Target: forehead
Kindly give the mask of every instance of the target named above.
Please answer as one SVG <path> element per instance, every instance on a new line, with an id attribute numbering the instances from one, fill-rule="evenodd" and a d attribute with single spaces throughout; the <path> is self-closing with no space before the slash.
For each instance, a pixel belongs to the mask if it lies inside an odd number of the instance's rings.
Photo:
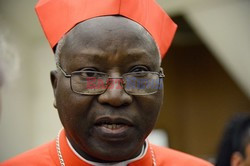
<path id="1" fill-rule="evenodd" d="M 113 59 L 118 58 L 135 59 L 136 57 L 142 59 L 147 58 L 153 63 L 158 62 L 160 57 L 158 51 L 155 41 L 152 37 L 142 26 L 135 22 L 129 19 L 119 16 L 107 16 L 103 17 L 99 17 L 88 20 L 78 24 L 65 36 L 65 41 L 64 45 L 62 49 L 62 55 L 63 59 L 67 59 L 67 63 L 68 62 L 75 58 L 72 57 L 80 55 L 97 55 L 91 57 L 98 60 L 97 54 L 99 57 L 109 58 Z M 122 54 L 125 56 L 120 56 Z"/>

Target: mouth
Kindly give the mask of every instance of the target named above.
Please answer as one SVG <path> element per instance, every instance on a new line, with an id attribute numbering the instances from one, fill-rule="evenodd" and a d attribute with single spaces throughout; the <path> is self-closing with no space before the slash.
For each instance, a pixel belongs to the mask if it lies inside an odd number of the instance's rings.
<path id="1" fill-rule="evenodd" d="M 133 123 L 129 120 L 125 118 L 115 117 L 110 117 L 104 116 L 106 117 L 101 117 L 96 120 L 95 125 L 95 131 L 98 137 L 105 140 L 112 141 L 120 140 L 125 139 L 129 136 L 130 132 L 133 127 Z"/>

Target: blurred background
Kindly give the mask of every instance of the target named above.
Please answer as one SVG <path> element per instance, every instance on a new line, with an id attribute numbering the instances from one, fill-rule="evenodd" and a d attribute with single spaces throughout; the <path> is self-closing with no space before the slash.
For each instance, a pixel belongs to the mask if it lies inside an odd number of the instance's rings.
<path id="1" fill-rule="evenodd" d="M 179 26 L 175 39 L 162 65 L 166 74 L 165 85 L 165 95 L 164 104 L 156 126 L 156 133 L 155 140 L 161 134 L 165 139 L 165 144 L 173 148 L 205 159 L 212 160 L 216 153 L 217 147 L 225 124 L 236 112 L 250 112 L 250 0 L 173 0 L 157 0 Z M 19 69 L 14 75 L 6 69 L 7 77 L 16 77 L 2 87 L 1 91 L 2 101 L 2 107 L 0 119 L 0 161 L 2 161 L 55 138 L 61 126 L 57 113 L 53 106 L 53 95 L 50 83 L 49 71 L 55 69 L 53 53 L 42 31 L 34 10 L 37 0 L 0 0 L 0 34 L 7 36 L 10 49 L 18 51 Z M 15 66 L 9 66 L 10 70 Z"/>

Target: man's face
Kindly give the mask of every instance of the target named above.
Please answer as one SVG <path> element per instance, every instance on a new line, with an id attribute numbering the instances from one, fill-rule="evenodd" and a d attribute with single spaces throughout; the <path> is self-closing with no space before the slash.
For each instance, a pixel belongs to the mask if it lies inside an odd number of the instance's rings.
<path id="1" fill-rule="evenodd" d="M 65 77 L 60 71 L 50 73 L 56 101 L 56 105 L 60 119 L 65 129 L 68 139 L 76 150 L 87 159 L 98 161 L 121 161 L 134 157 L 140 153 L 145 139 L 154 127 L 162 103 L 163 95 L 162 89 L 152 95 L 135 96 L 127 94 L 123 89 L 107 89 L 103 94 L 91 96 L 87 95 L 80 95 L 73 92 L 70 86 L 70 79 Z M 62 49 L 60 62 L 63 69 L 69 74 L 74 71 L 97 71 L 106 73 L 111 77 L 119 77 L 125 73 L 131 72 L 150 71 L 159 72 L 160 68 L 159 57 L 157 48 L 151 36 L 138 24 L 128 19 L 121 17 L 108 16 L 91 19 L 79 24 L 67 34 L 65 44 Z"/>

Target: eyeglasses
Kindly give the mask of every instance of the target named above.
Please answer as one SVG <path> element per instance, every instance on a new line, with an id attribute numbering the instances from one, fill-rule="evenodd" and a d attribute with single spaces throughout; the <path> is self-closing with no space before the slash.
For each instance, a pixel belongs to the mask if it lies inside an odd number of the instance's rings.
<path id="1" fill-rule="evenodd" d="M 108 89 L 121 89 L 123 88 L 126 93 L 130 95 L 148 95 L 156 93 L 158 90 L 163 88 L 163 81 L 162 81 L 165 76 L 162 71 L 158 72 L 142 71 L 144 72 L 132 72 L 123 74 L 121 77 L 111 77 L 106 73 L 94 71 L 75 71 L 70 74 L 68 74 L 63 70 L 59 64 L 56 65 L 61 71 L 66 78 L 70 78 L 70 84 L 72 91 L 78 94 L 87 95 L 96 95 L 103 94 Z M 115 82 L 116 84 L 112 83 Z"/>

